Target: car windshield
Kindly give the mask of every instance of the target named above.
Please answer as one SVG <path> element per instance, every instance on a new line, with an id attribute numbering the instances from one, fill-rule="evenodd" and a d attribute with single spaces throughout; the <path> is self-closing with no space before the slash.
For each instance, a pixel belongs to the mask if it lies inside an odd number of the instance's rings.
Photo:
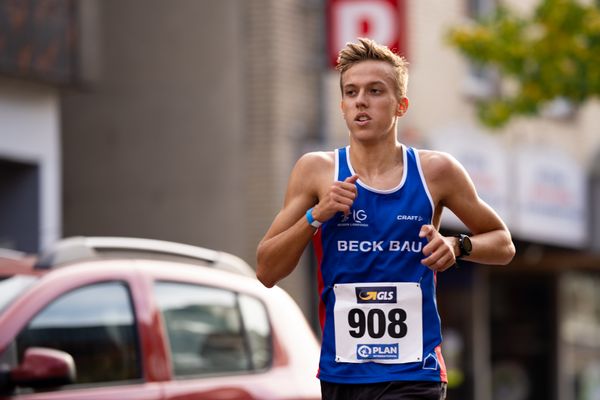
<path id="1" fill-rule="evenodd" d="M 0 276 L 0 313 L 21 293 L 24 291 L 38 279 L 37 277 L 29 275 L 15 275 L 7 277 Z"/>

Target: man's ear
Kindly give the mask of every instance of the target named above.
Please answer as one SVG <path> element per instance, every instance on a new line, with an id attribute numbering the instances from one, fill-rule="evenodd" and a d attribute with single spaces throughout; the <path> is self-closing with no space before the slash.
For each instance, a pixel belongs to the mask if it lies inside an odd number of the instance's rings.
<path id="1" fill-rule="evenodd" d="M 400 116 L 404 115 L 405 114 L 407 110 L 409 105 L 409 101 L 408 98 L 404 97 L 402 97 L 399 102 L 398 105 L 397 115 Z"/>

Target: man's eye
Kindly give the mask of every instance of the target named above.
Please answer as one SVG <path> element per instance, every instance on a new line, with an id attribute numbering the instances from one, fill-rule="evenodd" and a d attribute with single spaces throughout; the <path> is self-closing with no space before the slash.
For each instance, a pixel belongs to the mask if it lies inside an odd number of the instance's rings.
<path id="1" fill-rule="evenodd" d="M 377 88 L 373 88 L 372 90 L 371 88 L 371 93 L 375 94 L 379 94 L 382 93 L 382 90 L 381 90 Z"/>
<path id="2" fill-rule="evenodd" d="M 352 96 L 355 95 L 356 91 L 354 90 L 348 90 L 344 93 L 348 96 Z"/>

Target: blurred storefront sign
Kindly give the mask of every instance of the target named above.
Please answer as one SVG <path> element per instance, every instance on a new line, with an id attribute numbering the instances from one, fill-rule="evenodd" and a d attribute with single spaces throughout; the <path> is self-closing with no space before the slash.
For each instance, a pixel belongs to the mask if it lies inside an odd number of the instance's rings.
<path id="1" fill-rule="evenodd" d="M 328 36 L 328 50 L 331 66 L 335 67 L 338 53 L 347 42 L 355 42 L 358 37 L 367 37 L 386 45 L 401 54 L 406 55 L 406 23 L 405 0 L 327 0 Z"/>
<path id="2" fill-rule="evenodd" d="M 510 165 L 507 152 L 502 150 L 502 145 L 498 138 L 490 135 L 482 134 L 475 130 L 462 126 L 448 127 L 432 137 L 431 148 L 438 150 L 448 152 L 463 164 L 471 177 L 482 199 L 488 203 L 507 222 L 510 218 L 511 205 L 509 196 L 510 192 Z M 464 226 L 452 212 L 445 210 L 443 216 L 442 222 L 444 226 L 451 229 L 464 230 Z"/>
<path id="3" fill-rule="evenodd" d="M 545 147 L 518 146 L 509 150 L 497 137 L 463 127 L 452 127 L 433 135 L 431 147 L 438 150 L 447 151 L 459 160 L 471 176 L 481 198 L 497 211 L 507 224 L 516 238 L 537 243 L 557 245 L 565 247 L 580 248 L 587 245 L 588 219 L 588 201 L 586 181 L 586 174 L 582 166 L 561 149 Z M 442 222 L 445 227 L 452 229 L 464 229 L 464 225 L 450 212 L 446 209 Z"/>
<path id="4" fill-rule="evenodd" d="M 510 223 L 516 235 L 539 242 L 553 244 L 561 246 L 578 248 L 587 245 L 587 189 L 584 169 L 563 151 L 556 149 L 533 147 L 521 147 L 516 149 L 515 160 L 515 182 L 517 186 L 515 193 L 516 218 Z"/>

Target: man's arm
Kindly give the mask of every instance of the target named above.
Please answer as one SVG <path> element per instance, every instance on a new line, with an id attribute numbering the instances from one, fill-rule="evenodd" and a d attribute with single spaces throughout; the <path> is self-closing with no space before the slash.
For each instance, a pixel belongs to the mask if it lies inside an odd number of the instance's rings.
<path id="1" fill-rule="evenodd" d="M 471 233 L 470 237 L 473 247 L 470 255 L 463 258 L 469 261 L 486 264 L 496 264 L 501 265 L 509 263 L 514 256 L 515 250 L 510 233 L 504 223 L 494 210 L 480 198 L 470 177 L 458 161 L 446 153 L 432 152 L 423 152 L 421 160 L 425 176 L 433 198 L 438 208 L 447 207 L 467 226 Z M 458 240 L 454 237 L 443 237 L 434 226 L 426 225 L 421 229 L 421 236 L 428 238 L 429 243 L 425 246 L 423 251 L 426 256 L 423 263 L 433 269 L 440 270 L 447 269 L 455 263 L 458 249 Z"/>
<path id="2" fill-rule="evenodd" d="M 356 188 L 354 184 L 356 176 L 349 178 L 344 182 L 333 182 L 334 159 L 332 153 L 324 153 L 309 153 L 300 158 L 291 173 L 282 210 L 277 215 L 264 237 L 259 244 L 257 250 L 257 277 L 266 287 L 271 287 L 292 272 L 296 266 L 303 252 L 315 233 L 315 228 L 310 225 L 305 217 L 308 209 L 317 204 L 313 209 L 312 215 L 315 220 L 324 222 L 340 211 L 348 213 L 356 195 Z"/>

